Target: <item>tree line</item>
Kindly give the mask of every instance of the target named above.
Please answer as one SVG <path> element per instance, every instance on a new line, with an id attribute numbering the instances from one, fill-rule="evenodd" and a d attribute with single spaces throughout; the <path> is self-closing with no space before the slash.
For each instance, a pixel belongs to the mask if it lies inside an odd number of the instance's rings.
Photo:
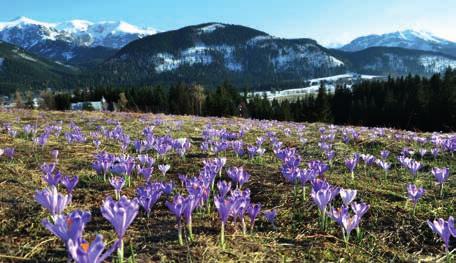
<path id="1" fill-rule="evenodd" d="M 321 122 L 356 125 L 389 127 L 425 131 L 454 131 L 456 127 L 456 70 L 449 69 L 443 74 L 436 74 L 429 78 L 417 76 L 410 76 L 394 78 L 390 77 L 385 81 L 366 81 L 356 84 L 351 87 L 340 85 L 335 88 L 334 92 L 328 92 L 323 82 L 317 94 L 310 94 L 291 100 L 269 100 L 265 95 L 249 97 L 247 88 L 242 91 L 226 81 L 214 89 L 207 89 L 200 85 L 189 85 L 181 83 L 167 87 L 161 86 L 123 87 L 125 88 L 100 87 L 77 89 L 67 92 L 59 92 L 43 91 L 41 95 L 44 108 L 62 110 L 69 109 L 71 102 L 88 101 L 99 101 L 103 96 L 108 103 L 108 110 L 121 110 L 145 112 L 207 116 L 236 116 L 259 119 L 304 122 Z"/>

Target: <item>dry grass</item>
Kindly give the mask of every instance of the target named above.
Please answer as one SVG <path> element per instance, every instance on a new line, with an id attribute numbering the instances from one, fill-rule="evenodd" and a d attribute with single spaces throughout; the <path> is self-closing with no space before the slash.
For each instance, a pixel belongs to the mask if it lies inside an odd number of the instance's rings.
<path id="1" fill-rule="evenodd" d="M 449 166 L 451 171 L 456 171 L 454 156 L 444 155 L 435 160 L 428 156 L 422 162 L 426 165 L 419 177 L 419 183 L 425 186 L 427 193 L 417 206 L 416 217 L 411 216 L 411 205 L 406 203 L 405 184 L 411 180 L 409 173 L 395 167 L 385 181 L 383 171 L 375 167 L 357 167 L 355 181 L 349 180 L 343 161 L 354 152 L 369 153 L 379 156 L 379 151 L 386 148 L 392 152 L 391 161 L 395 162 L 394 157 L 406 144 L 384 139 L 369 140 L 365 132 L 361 132 L 363 140 L 357 144 L 335 143 L 336 157 L 326 177 L 330 183 L 346 188 L 358 189 L 358 197 L 372 206 L 362 221 L 361 227 L 364 232 L 362 240 L 353 239 L 349 246 L 345 247 L 339 228 L 333 223 L 326 232 L 319 229 L 317 209 L 309 197 L 304 202 L 300 200 L 294 207 L 292 187 L 284 182 L 278 169 L 280 164 L 269 148 L 262 160 L 239 159 L 229 152 L 227 166 L 244 165 L 252 176 L 246 187 L 251 189 L 252 202 L 260 202 L 264 208 L 276 208 L 278 212 L 277 227 L 276 231 L 261 217 L 253 233 L 244 237 L 238 225 L 227 225 L 227 248 L 223 251 L 218 244 L 219 222 L 215 211 L 210 214 L 197 211 L 193 221 L 195 240 L 183 246 L 178 245 L 174 218 L 164 205 L 164 196 L 156 205 L 149 219 L 141 212 L 128 231 L 126 241 L 127 255 L 138 262 L 160 261 L 165 262 L 311 262 L 326 261 L 387 262 L 434 261 L 442 256 L 442 242 L 436 240 L 425 220 L 440 217 L 455 216 L 456 192 L 456 176 L 452 175 L 445 187 L 446 191 L 444 200 L 439 197 L 437 187 L 428 183 L 432 180 L 429 170 L 435 166 Z M 50 149 L 60 149 L 60 160 L 58 167 L 63 174 L 78 175 L 81 179 L 74 193 L 73 202 L 68 210 L 83 209 L 92 211 L 93 218 L 85 231 L 89 240 L 97 233 L 103 234 L 108 241 L 114 241 L 114 233 L 111 226 L 100 214 L 99 207 L 106 196 L 113 195 L 112 187 L 97 176 L 91 167 L 95 149 L 89 140 L 87 144 L 68 144 L 62 136 L 57 140 L 53 137 L 43 150 L 37 148 L 32 141 L 21 136 L 12 138 L 2 131 L 0 135 L 0 148 L 15 147 L 17 153 L 13 161 L 0 158 L 0 262 L 32 261 L 39 262 L 63 262 L 67 259 L 63 243 L 43 228 L 39 222 L 47 215 L 33 199 L 34 190 L 44 186 L 41 180 L 40 164 L 50 162 Z M 234 119 L 200 118 L 184 116 L 177 116 L 76 112 L 68 113 L 56 112 L 17 111 L 13 112 L 0 112 L 0 123 L 10 122 L 19 132 L 25 123 L 37 123 L 41 129 L 47 124 L 62 120 L 66 131 L 69 122 L 73 121 L 82 128 L 85 133 L 95 130 L 96 125 L 114 127 L 105 123 L 107 119 L 119 120 L 128 134 L 137 139 L 146 123 L 160 118 L 164 121 L 154 129 L 157 135 L 169 134 L 175 137 L 187 137 L 192 139 L 194 146 L 184 161 L 172 155 L 167 161 L 172 167 L 166 179 L 178 183 L 177 174 L 181 173 L 195 175 L 201 167 L 203 159 L 212 157 L 200 151 L 199 146 L 204 125 L 211 123 L 216 127 L 236 130 L 247 121 Z M 288 127 L 294 131 L 294 125 L 289 123 L 274 123 L 271 129 L 277 131 L 279 139 L 289 146 L 297 147 L 303 158 L 303 162 L 323 158 L 318 147 L 319 135 L 318 129 L 323 124 L 308 124 L 303 136 L 310 141 L 303 146 L 296 135 L 285 136 L 283 130 Z M 246 143 L 254 143 L 256 137 L 264 135 L 266 131 L 255 125 L 245 136 Z M 135 187 L 143 183 L 140 179 L 135 179 L 132 186 L 123 192 L 131 197 L 135 195 Z M 105 151 L 119 153 L 119 146 L 102 144 Z M 182 122 L 182 129 L 177 128 L 176 121 Z"/>

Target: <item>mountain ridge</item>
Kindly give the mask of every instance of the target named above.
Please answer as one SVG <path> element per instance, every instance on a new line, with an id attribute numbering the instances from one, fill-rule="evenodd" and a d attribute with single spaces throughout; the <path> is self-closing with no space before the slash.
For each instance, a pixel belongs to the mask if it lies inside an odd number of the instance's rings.
<path id="1" fill-rule="evenodd" d="M 408 29 L 406 30 L 382 34 L 374 34 L 363 36 L 356 38 L 349 43 L 339 48 L 340 49 L 346 51 L 359 51 L 371 47 L 376 47 L 380 46 L 387 47 L 399 47 L 419 50 L 439 52 L 449 55 L 456 56 L 456 43 L 437 36 L 429 32 Z"/>
<path id="2" fill-rule="evenodd" d="M 214 84 L 218 80 L 227 78 L 240 85 L 247 85 L 253 83 L 291 81 L 302 81 L 306 79 L 350 72 L 355 72 L 363 74 L 394 75 L 413 74 L 428 75 L 439 72 L 448 66 L 456 68 L 456 58 L 443 53 L 390 47 L 375 48 L 364 51 L 347 52 L 335 49 L 327 49 L 314 40 L 304 38 L 292 39 L 278 38 L 261 31 L 243 26 L 212 22 L 190 26 L 175 30 L 163 32 L 131 42 L 102 64 L 105 79 L 111 76 L 118 84 L 145 83 L 158 83 L 171 81 L 198 82 Z M 366 56 L 364 60 L 361 55 Z"/>
<path id="3" fill-rule="evenodd" d="M 11 21 L 5 22 L 0 22 L 0 40 L 16 45 L 33 53 L 44 57 L 66 63 L 79 64 L 90 64 L 93 58 L 86 54 L 96 54 L 100 52 L 93 62 L 98 62 L 105 59 L 111 55 L 117 50 L 134 40 L 156 33 L 156 29 L 146 28 L 140 28 L 127 23 L 123 21 L 108 21 L 92 22 L 85 20 L 72 20 L 59 23 L 50 23 L 38 21 L 25 17 L 19 17 Z M 96 48 L 91 52 L 89 48 Z M 84 63 L 81 61 L 90 61 Z"/>

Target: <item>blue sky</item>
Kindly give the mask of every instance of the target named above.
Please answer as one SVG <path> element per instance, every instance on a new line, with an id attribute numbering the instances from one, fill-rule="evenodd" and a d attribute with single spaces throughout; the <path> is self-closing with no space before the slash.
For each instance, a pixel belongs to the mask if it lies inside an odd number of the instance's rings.
<path id="1" fill-rule="evenodd" d="M 292 38 L 305 37 L 313 38 L 323 44 L 334 43 L 346 43 L 358 36 L 373 33 L 385 33 L 409 28 L 429 31 L 439 36 L 456 41 L 456 6 L 456 0 L 441 0 L 437 1 L 423 0 L 319 0 L 179 0 L 44 0 L 0 0 L 0 21 L 7 21 L 19 16 L 26 16 L 33 19 L 49 22 L 57 22 L 74 19 L 84 19 L 92 21 L 109 20 L 122 20 L 135 25 L 152 27 L 162 31 L 204 22 L 222 22 L 245 25 L 259 29 L 276 36 Z"/>

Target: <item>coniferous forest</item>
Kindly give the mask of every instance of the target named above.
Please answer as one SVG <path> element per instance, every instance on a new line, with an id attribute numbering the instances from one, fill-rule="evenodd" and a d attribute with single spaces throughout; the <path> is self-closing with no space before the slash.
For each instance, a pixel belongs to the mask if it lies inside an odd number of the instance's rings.
<path id="1" fill-rule="evenodd" d="M 270 101 L 264 96 L 247 97 L 248 89 L 237 87 L 225 82 L 213 89 L 207 89 L 199 85 L 189 85 L 181 83 L 167 87 L 163 86 L 123 87 L 100 87 L 79 89 L 73 90 L 71 94 L 59 92 L 55 93 L 45 92 L 46 96 L 51 98 L 52 103 L 47 103 L 49 108 L 61 110 L 69 109 L 71 102 L 86 101 L 97 101 L 104 97 L 109 104 L 108 109 L 113 111 L 115 103 L 118 110 L 145 112 L 210 116 L 236 116 L 249 118 L 301 122 L 325 122 L 337 124 L 346 124 L 370 126 L 381 126 L 424 131 L 452 131 L 456 129 L 456 70 L 448 69 L 444 74 L 436 74 L 429 78 L 411 75 L 404 77 L 394 78 L 390 77 L 385 81 L 365 81 L 351 87 L 337 86 L 334 93 L 328 93 L 323 83 L 317 94 L 309 95 L 291 101 L 285 100 L 280 101 L 274 100 Z"/>

